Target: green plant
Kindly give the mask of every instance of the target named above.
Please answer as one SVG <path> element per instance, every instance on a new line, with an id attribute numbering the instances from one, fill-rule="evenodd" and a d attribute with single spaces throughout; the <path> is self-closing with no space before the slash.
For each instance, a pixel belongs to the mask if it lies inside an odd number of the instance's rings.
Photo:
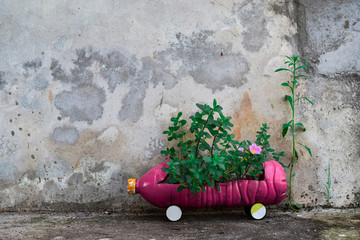
<path id="1" fill-rule="evenodd" d="M 270 148 L 268 140 L 271 137 L 267 133 L 268 126 L 265 123 L 257 133 L 257 138 L 255 142 L 245 141 L 239 142 L 235 140 L 231 130 L 232 125 L 231 118 L 223 115 L 221 106 L 214 99 L 212 107 L 206 104 L 196 104 L 200 111 L 191 116 L 191 125 L 189 131 L 185 130 L 186 120 L 181 119 L 182 114 L 180 111 L 176 117 L 171 118 L 172 125 L 164 132 L 168 137 L 168 141 L 175 142 L 175 146 L 166 149 L 160 152 L 163 154 L 170 157 L 168 162 L 169 168 L 161 169 L 170 175 L 169 183 L 179 183 L 178 192 L 186 188 L 190 189 L 193 194 L 201 191 L 205 191 L 205 186 L 208 185 L 212 188 L 216 186 L 219 189 L 218 183 L 244 178 L 251 176 L 256 179 L 260 177 L 263 172 L 263 163 L 271 152 L 274 159 L 279 161 L 279 157 L 284 155 L 284 152 L 276 153 L 274 149 Z"/>
<path id="2" fill-rule="evenodd" d="M 330 160 L 328 164 L 328 168 L 327 175 L 328 175 L 327 184 L 325 184 L 325 186 L 327 193 L 327 200 L 328 206 L 330 206 L 331 192 L 330 194 L 331 183 L 331 179 L 330 164 Z"/>
<path id="3" fill-rule="evenodd" d="M 290 164 L 290 176 L 289 185 L 288 206 L 293 208 L 293 206 L 298 207 L 294 202 L 292 194 L 292 178 L 296 175 L 294 175 L 293 171 L 295 160 L 295 158 L 298 159 L 298 153 L 296 149 L 296 144 L 298 144 L 305 148 L 309 153 L 311 157 L 312 155 L 310 148 L 306 146 L 299 142 L 295 141 L 295 126 L 302 128 L 303 131 L 307 131 L 306 130 L 305 126 L 299 122 L 295 123 L 295 103 L 303 99 L 307 101 L 313 105 L 313 103 L 306 97 L 300 97 L 296 99 L 295 89 L 298 84 L 298 80 L 301 78 L 309 78 L 305 75 L 298 75 L 296 71 L 303 69 L 310 69 L 306 66 L 301 64 L 302 62 L 306 62 L 306 60 L 300 60 L 299 56 L 291 57 L 285 56 L 290 60 L 285 62 L 289 68 L 280 68 L 274 71 L 276 72 L 283 71 L 287 71 L 291 72 L 291 82 L 284 82 L 280 85 L 288 87 L 291 91 L 291 95 L 285 95 L 285 99 L 289 102 L 292 112 L 292 119 L 288 122 L 283 124 L 282 133 L 283 138 L 287 134 L 289 127 L 292 135 L 292 156 Z"/>

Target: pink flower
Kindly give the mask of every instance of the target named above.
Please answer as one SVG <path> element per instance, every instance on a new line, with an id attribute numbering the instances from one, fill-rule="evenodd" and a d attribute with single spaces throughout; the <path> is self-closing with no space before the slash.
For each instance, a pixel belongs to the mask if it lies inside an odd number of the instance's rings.
<path id="1" fill-rule="evenodd" d="M 213 147 L 213 145 L 210 145 L 210 149 L 214 148 Z M 207 149 L 205 149 L 205 151 L 210 151 Z"/>
<path id="2" fill-rule="evenodd" d="M 249 148 L 251 153 L 254 154 L 260 154 L 261 152 L 261 147 L 256 145 L 254 142 L 250 147 L 251 148 Z"/>
<path id="3" fill-rule="evenodd" d="M 244 148 L 238 146 L 237 149 L 238 150 L 242 152 L 244 151 Z"/>

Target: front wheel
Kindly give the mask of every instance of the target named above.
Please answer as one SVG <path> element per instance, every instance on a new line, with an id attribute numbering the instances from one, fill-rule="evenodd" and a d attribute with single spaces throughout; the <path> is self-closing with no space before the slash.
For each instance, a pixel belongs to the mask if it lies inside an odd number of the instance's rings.
<path id="1" fill-rule="evenodd" d="M 179 220 L 181 217 L 182 216 L 182 212 L 181 208 L 175 205 L 171 205 L 173 206 L 168 207 L 166 211 L 166 215 L 169 220 L 174 222 Z"/>
<path id="2" fill-rule="evenodd" d="M 264 218 L 266 215 L 266 208 L 263 204 L 259 203 L 257 203 L 250 207 L 246 207 L 245 210 L 245 212 L 254 219 L 256 220 L 260 220 Z"/>

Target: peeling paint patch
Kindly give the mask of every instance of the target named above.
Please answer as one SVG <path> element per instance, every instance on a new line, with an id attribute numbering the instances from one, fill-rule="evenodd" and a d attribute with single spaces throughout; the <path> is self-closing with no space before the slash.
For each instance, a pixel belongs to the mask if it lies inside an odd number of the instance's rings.
<path id="1" fill-rule="evenodd" d="M 76 50 L 77 58 L 73 60 L 75 67 L 70 70 L 70 74 L 67 74 L 57 59 L 53 59 L 50 67 L 54 80 L 68 83 L 72 83 L 78 86 L 84 84 L 88 84 L 92 82 L 94 76 L 93 72 L 87 69 L 92 63 L 92 52 L 90 48 L 90 52 L 86 52 L 85 48 Z"/>
<path id="2" fill-rule="evenodd" d="M 118 116 L 119 120 L 123 121 L 127 119 L 132 119 L 130 120 L 136 121 L 140 118 L 143 112 L 143 101 L 145 94 L 145 90 L 147 89 L 143 86 L 138 89 L 134 86 L 133 86 L 123 100 L 122 105 L 122 107 L 118 114 Z"/>
<path id="3" fill-rule="evenodd" d="M 122 53 L 118 51 L 109 53 L 105 56 L 101 56 L 100 54 L 94 54 L 94 59 L 99 62 L 100 66 L 100 72 L 103 77 L 107 80 L 110 91 L 114 91 L 115 87 L 119 84 L 123 82 L 128 82 L 133 81 L 135 77 L 137 72 L 137 66 L 136 68 L 137 58 L 133 55 Z"/>
<path id="4" fill-rule="evenodd" d="M 107 80 L 110 91 L 112 92 L 118 84 L 125 82 L 125 83 L 133 80 L 136 75 L 138 61 L 134 55 L 117 51 L 114 51 L 107 54 L 105 56 L 89 47 L 89 48 L 76 49 L 76 58 L 73 60 L 74 68 L 71 69 L 69 74 L 65 72 L 58 60 L 52 58 L 52 61 L 50 69 L 55 80 L 78 85 L 92 82 L 94 75 L 93 71 L 90 68 L 93 63 L 98 63 L 100 68 L 99 71 L 102 76 Z"/>
<path id="5" fill-rule="evenodd" d="M 7 83 L 5 79 L 5 72 L 1 71 L 0 71 L 0 90 L 3 90 L 5 87 Z"/>
<path id="6" fill-rule="evenodd" d="M 160 153 L 161 149 L 163 149 L 165 145 L 165 143 L 164 139 L 156 138 L 151 138 L 148 147 L 144 150 L 146 150 L 147 154 L 146 154 L 149 159 L 150 157 L 150 159 L 154 157 Z"/>
<path id="7" fill-rule="evenodd" d="M 16 174 L 18 171 L 18 170 L 14 163 L 10 162 L 0 162 L 0 180 L 3 181 L 8 181 L 15 178 Z M 0 185 L 1 188 L 3 186 L 1 185 Z"/>
<path id="8" fill-rule="evenodd" d="M 107 129 L 96 139 L 98 140 L 105 143 L 111 143 L 115 142 L 118 137 L 119 133 L 118 129 L 115 127 L 111 127 Z"/>
<path id="9" fill-rule="evenodd" d="M 56 108 L 60 110 L 62 116 L 69 117 L 71 122 L 78 121 L 87 121 L 90 125 L 93 121 L 102 117 L 103 111 L 103 106 L 102 106 L 105 101 L 105 94 L 104 90 L 93 85 L 86 84 L 74 88 L 70 91 L 64 91 L 56 96 L 54 100 L 54 104 Z"/>
<path id="10" fill-rule="evenodd" d="M 358 58 L 360 55 L 360 40 L 353 40 L 355 41 L 347 42 L 340 46 L 337 50 L 326 53 L 320 56 L 320 62 L 318 66 L 319 73 L 328 75 L 339 74 L 352 74 L 360 72 L 360 62 Z M 340 59 L 339 56 L 347 56 Z"/>
<path id="11" fill-rule="evenodd" d="M 240 86 L 245 83 L 244 75 L 249 71 L 248 63 L 244 57 L 240 55 L 236 55 L 232 56 L 223 56 L 225 57 L 218 56 L 210 60 L 206 63 L 202 65 L 197 69 L 191 72 L 195 80 L 196 79 L 202 79 L 209 86 L 211 86 L 212 91 L 218 90 L 222 90 L 224 86 L 236 87 Z"/>
<path id="12" fill-rule="evenodd" d="M 69 178 L 67 182 L 68 185 L 71 186 L 82 184 L 83 184 L 84 180 L 83 174 L 81 173 L 73 173 Z"/>
<path id="13" fill-rule="evenodd" d="M 189 75 L 193 77 L 195 81 L 206 86 L 214 91 L 220 90 L 225 86 L 236 87 L 240 87 L 247 81 L 244 76 L 249 70 L 249 68 L 246 60 L 241 54 L 233 52 L 231 43 L 226 45 L 214 43 L 210 40 L 214 32 L 212 31 L 201 31 L 188 36 L 179 33 L 175 36 L 179 42 L 171 44 L 171 48 L 163 52 L 158 53 L 158 60 L 163 62 L 163 69 L 168 69 L 165 76 L 172 76 L 173 72 L 171 62 L 178 61 L 183 64 L 177 66 L 175 78 L 176 79 Z M 162 80 L 164 82 L 168 81 L 168 77 Z"/>
<path id="14" fill-rule="evenodd" d="M 23 94 L 22 95 L 19 101 L 22 106 L 27 109 L 34 109 L 38 108 L 40 104 L 41 92 L 37 91 L 34 89 L 27 89 L 27 91 Z"/>
<path id="15" fill-rule="evenodd" d="M 75 127 L 71 127 L 63 126 L 65 127 L 61 127 L 55 128 L 52 137 L 53 141 L 59 145 L 75 145 L 78 141 L 79 137 L 79 133 L 77 129 Z"/>
<path id="16" fill-rule="evenodd" d="M 253 2 L 244 7 L 240 7 L 238 11 L 238 15 L 241 20 L 241 22 L 244 26 L 248 28 L 245 32 L 243 36 L 244 36 L 243 44 L 246 50 L 253 52 L 259 51 L 266 41 L 269 34 L 266 29 L 267 20 L 263 11 L 257 2 Z"/>
<path id="17" fill-rule="evenodd" d="M 89 168 L 90 172 L 95 173 L 101 172 L 105 171 L 111 167 L 105 165 L 105 162 L 100 162 L 102 163 L 95 163 L 95 166 Z"/>
<path id="18" fill-rule="evenodd" d="M 38 91 L 41 91 L 45 89 L 49 86 L 49 83 L 45 75 L 46 74 L 41 74 L 37 75 L 34 79 L 35 84 L 34 89 Z"/>
<path id="19" fill-rule="evenodd" d="M 53 46 L 56 51 L 61 52 L 64 48 L 65 44 L 66 46 L 67 41 L 67 37 L 65 36 L 61 36 L 54 44 Z"/>

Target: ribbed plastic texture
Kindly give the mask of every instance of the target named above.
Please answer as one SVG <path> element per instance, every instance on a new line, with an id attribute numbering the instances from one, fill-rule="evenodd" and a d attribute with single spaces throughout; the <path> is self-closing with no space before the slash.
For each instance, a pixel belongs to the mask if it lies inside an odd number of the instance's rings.
<path id="1" fill-rule="evenodd" d="M 161 207 L 167 207 L 174 205 L 181 207 L 204 208 L 208 207 L 223 206 L 229 207 L 234 206 L 242 207 L 251 206 L 256 203 L 261 203 L 265 205 L 273 205 L 281 203 L 286 197 L 287 187 L 285 173 L 283 168 L 277 161 L 269 161 L 264 163 L 264 180 L 237 180 L 219 184 L 220 188 L 220 192 L 215 188 L 206 187 L 205 192 L 193 194 L 186 188 L 181 192 L 177 192 L 178 184 L 161 183 L 167 175 L 160 169 L 168 166 L 166 161 L 155 167 L 146 173 L 141 179 L 136 181 L 136 193 L 140 193 L 147 201 L 156 206 Z"/>

